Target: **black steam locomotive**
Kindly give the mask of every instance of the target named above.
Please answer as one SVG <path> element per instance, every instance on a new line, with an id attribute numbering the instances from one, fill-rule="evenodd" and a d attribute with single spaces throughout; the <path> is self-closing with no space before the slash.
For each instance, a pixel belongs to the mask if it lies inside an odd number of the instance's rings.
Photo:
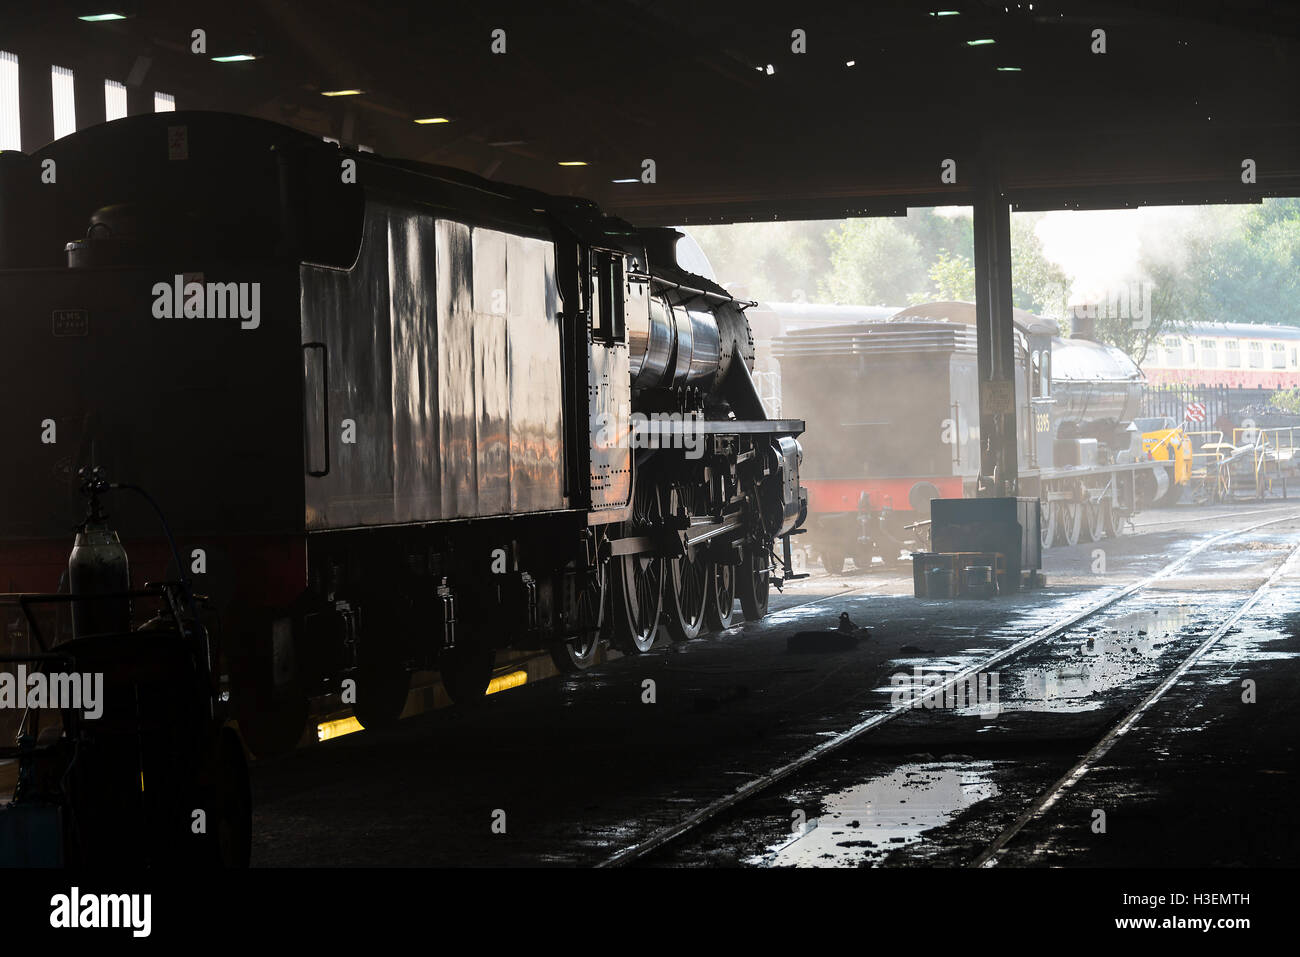
<path id="1" fill-rule="evenodd" d="M 810 496 L 809 532 L 826 568 L 838 574 L 849 556 L 864 570 L 876 554 L 891 562 L 904 550 L 926 549 L 931 500 L 976 496 L 979 466 L 979 394 L 974 303 L 937 301 L 904 308 L 887 318 L 796 329 L 773 343 L 780 364 L 783 401 L 816 413 L 807 437 L 811 470 L 804 476 Z M 1146 488 L 1151 499 L 1169 489 L 1167 463 L 1152 463 L 1132 422 L 1139 410 L 1144 378 L 1135 363 L 1119 350 L 1095 340 L 1084 326 L 1062 339 L 1057 323 L 1017 309 L 1015 313 L 1015 401 L 1020 493 L 1041 500 L 1041 546 L 1070 545 L 1117 536 L 1141 505 Z"/>
<path id="2" fill-rule="evenodd" d="M 108 518 L 127 550 L 134 582 L 191 579 L 221 693 L 253 751 L 270 752 L 297 743 L 315 697 L 351 704 L 366 727 L 398 718 L 415 669 L 437 668 L 451 697 L 466 702 L 485 693 L 498 648 L 549 649 L 564 670 L 589 667 L 604 642 L 631 654 L 649 649 L 661 627 L 678 640 L 716 629 L 766 614 L 769 589 L 790 575 L 788 537 L 807 513 L 799 478 L 801 420 L 767 420 L 750 376 L 755 350 L 742 303 L 677 264 L 673 229 L 637 229 L 588 203 L 491 182 L 460 171 L 341 149 L 280 125 L 229 114 L 186 112 L 133 117 L 81 131 L 30 155 L 0 153 L 0 382 L 4 397 L 0 426 L 0 592 L 66 590 L 70 534 L 82 515 L 82 469 L 149 490 L 176 533 L 173 550 L 138 496 L 112 498 Z"/>

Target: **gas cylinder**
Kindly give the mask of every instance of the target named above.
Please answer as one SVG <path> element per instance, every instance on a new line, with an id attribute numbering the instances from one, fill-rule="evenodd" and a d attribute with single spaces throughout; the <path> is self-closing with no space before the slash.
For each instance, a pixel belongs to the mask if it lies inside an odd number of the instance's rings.
<path id="1" fill-rule="evenodd" d="M 116 532 L 110 528 L 102 515 L 92 513 L 79 529 L 68 562 L 69 591 L 74 595 L 92 596 L 126 592 L 130 587 L 128 556 Z M 72 602 L 73 638 L 106 633 L 125 633 L 131 631 L 131 608 L 129 598 L 76 600 Z"/>

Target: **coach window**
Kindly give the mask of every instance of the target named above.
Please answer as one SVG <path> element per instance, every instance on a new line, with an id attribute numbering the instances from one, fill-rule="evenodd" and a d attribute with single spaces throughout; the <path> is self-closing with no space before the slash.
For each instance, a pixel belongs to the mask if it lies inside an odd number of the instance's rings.
<path id="1" fill-rule="evenodd" d="M 1229 368 L 1240 367 L 1241 363 L 1239 341 L 1234 339 L 1225 340 L 1225 365 Z"/>
<path id="2" fill-rule="evenodd" d="M 624 334 L 623 267 L 622 255 L 595 249 L 592 254 L 593 268 L 593 302 L 592 331 L 595 338 L 608 343 L 621 342 Z"/>
<path id="3" fill-rule="evenodd" d="M 1274 369 L 1281 369 L 1286 367 L 1286 350 L 1284 345 L 1278 342 L 1270 343 L 1270 367 Z"/>
<path id="4" fill-rule="evenodd" d="M 1179 340 L 1175 337 L 1165 337 L 1161 344 L 1165 365 L 1171 367 L 1176 367 L 1180 365 L 1181 353 L 1179 346 Z"/>
<path id="5" fill-rule="evenodd" d="M 1217 352 L 1217 345 L 1215 339 L 1202 339 L 1200 342 L 1202 357 L 1202 367 L 1207 368 L 1216 368 L 1218 365 Z"/>

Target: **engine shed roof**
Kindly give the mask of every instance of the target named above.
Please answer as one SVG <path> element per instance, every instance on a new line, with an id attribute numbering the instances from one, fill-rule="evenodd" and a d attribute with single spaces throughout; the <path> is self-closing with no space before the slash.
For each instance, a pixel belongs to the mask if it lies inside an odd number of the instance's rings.
<path id="1" fill-rule="evenodd" d="M 3 47 L 24 65 L 23 144 L 29 152 L 51 138 L 49 65 L 67 66 L 94 95 L 78 96 L 78 125 L 104 119 L 102 79 L 123 81 L 132 112 L 151 110 L 154 90 L 170 93 L 179 107 L 247 113 L 394 156 L 453 166 L 491 179 L 589 198 L 639 225 L 892 214 L 914 205 L 969 203 L 982 163 L 996 164 L 1005 194 L 1019 209 L 1107 207 L 1155 203 L 1256 201 L 1262 196 L 1300 194 L 1300 6 L 1280 0 L 1227 4 L 1214 0 L 1013 3 L 953 0 L 949 17 L 907 0 L 772 7 L 739 0 L 702 4 L 676 0 L 556 0 L 552 3 L 415 4 L 384 0 L 208 5 L 160 0 L 135 0 L 125 20 L 89 23 L 76 19 L 86 10 L 68 0 L 49 0 L 7 22 Z M 196 56 L 191 31 L 204 29 L 207 49 Z M 232 52 L 256 57 L 243 62 L 213 62 Z"/>

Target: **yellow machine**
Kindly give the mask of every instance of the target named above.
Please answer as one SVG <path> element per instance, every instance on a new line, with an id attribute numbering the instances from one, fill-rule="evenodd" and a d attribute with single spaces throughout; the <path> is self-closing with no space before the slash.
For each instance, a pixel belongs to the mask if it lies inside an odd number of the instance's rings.
<path id="1" fill-rule="evenodd" d="M 1169 481 L 1167 489 L 1163 490 L 1152 504 L 1159 506 L 1171 506 L 1177 503 L 1184 489 L 1189 485 L 1192 475 L 1193 443 L 1181 426 L 1175 426 L 1172 419 L 1165 418 L 1160 427 L 1142 431 L 1142 451 L 1150 460 L 1172 462 L 1172 468 L 1168 475 Z"/>

